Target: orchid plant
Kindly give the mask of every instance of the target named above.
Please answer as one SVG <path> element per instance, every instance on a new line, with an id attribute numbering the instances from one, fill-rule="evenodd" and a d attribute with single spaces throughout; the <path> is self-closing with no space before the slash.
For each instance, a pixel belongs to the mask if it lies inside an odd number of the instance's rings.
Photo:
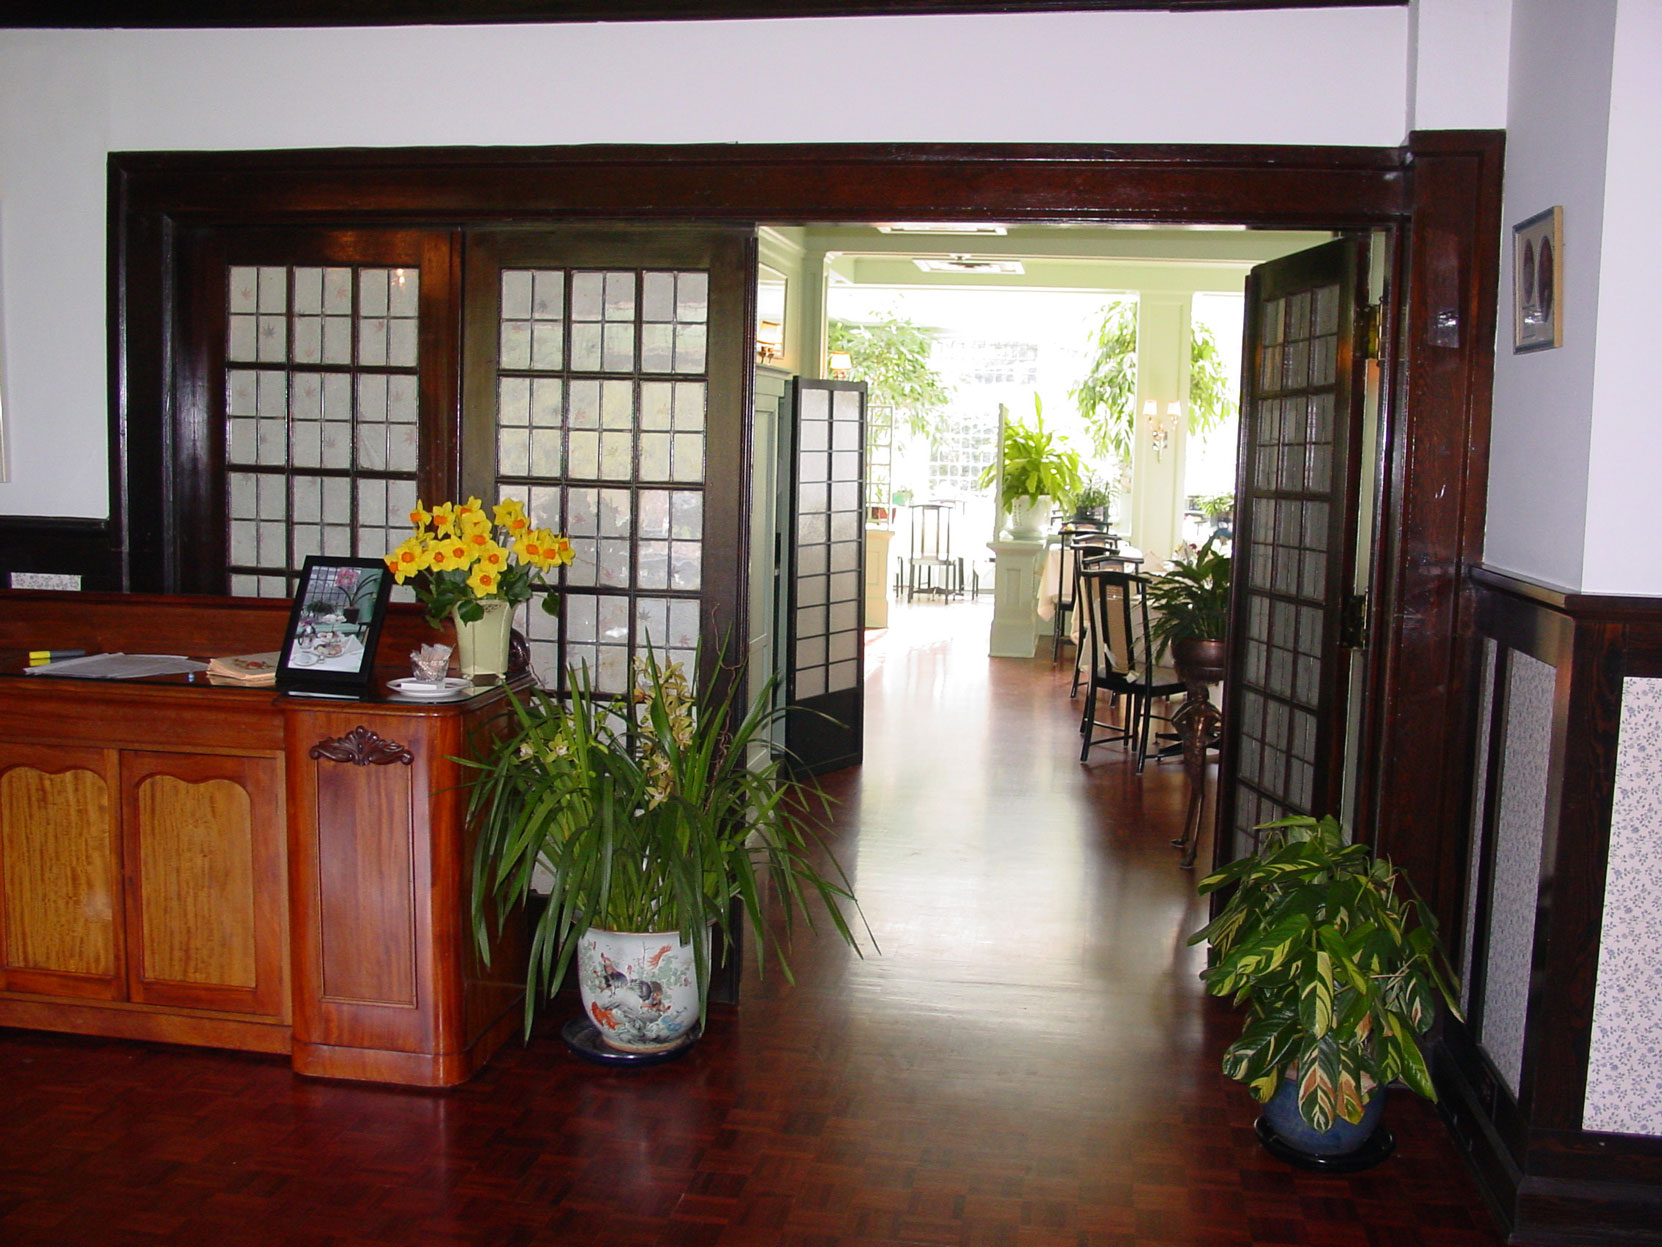
<path id="1" fill-rule="evenodd" d="M 397 583 L 409 581 L 426 610 L 428 621 L 437 627 L 452 611 L 464 622 L 475 622 L 483 616 L 482 601 L 505 601 L 516 606 L 529 600 L 538 590 L 548 588 L 547 574 L 573 561 L 572 545 L 566 537 L 533 527 L 519 499 L 506 498 L 494 505 L 488 516 L 480 499 L 472 497 L 461 503 L 443 502 L 427 511 L 419 501 L 409 517 L 415 531 L 384 558 Z M 543 610 L 556 614 L 559 606 L 552 594 L 542 593 Z"/>
<path id="2" fill-rule="evenodd" d="M 782 711 L 773 705 L 771 680 L 741 715 L 734 691 L 715 680 L 695 681 L 675 662 L 662 662 L 650 652 L 636 659 L 633 690 L 615 699 L 594 693 L 585 668 L 574 668 L 568 697 L 540 689 L 508 693 L 512 716 L 497 746 L 471 769 L 469 817 L 478 830 L 473 878 L 473 920 L 481 954 L 488 960 L 493 937 L 535 890 L 547 892 L 546 904 L 536 909 L 528 968 L 525 1023 L 528 1033 L 536 1007 L 557 989 L 579 939 L 591 926 L 616 931 L 675 931 L 694 945 L 701 1006 L 706 1002 L 713 954 L 692 933 L 710 928 L 729 947 L 737 925 L 748 925 L 759 944 L 758 969 L 771 949 L 788 981 L 786 952 L 798 914 L 813 924 L 809 896 L 839 936 L 858 951 L 856 932 L 843 908 L 859 913 L 847 876 L 820 844 L 827 799 L 789 777 L 779 761 L 752 757 Z M 782 916 L 776 926 L 762 906 L 770 891 Z"/>

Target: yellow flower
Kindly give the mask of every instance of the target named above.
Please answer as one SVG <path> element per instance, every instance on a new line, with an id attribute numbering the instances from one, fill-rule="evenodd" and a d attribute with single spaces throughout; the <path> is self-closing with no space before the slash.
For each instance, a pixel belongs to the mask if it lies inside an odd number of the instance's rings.
<path id="1" fill-rule="evenodd" d="M 475 567 L 467 582 L 476 597 L 483 598 L 491 596 L 499 587 L 500 580 L 499 573 L 494 569 L 481 565 Z"/>
<path id="2" fill-rule="evenodd" d="M 417 537 L 411 537 L 385 556 L 385 562 L 394 575 L 396 581 L 401 584 L 409 577 L 427 568 L 429 563 L 428 552 L 423 542 Z"/>
<path id="3" fill-rule="evenodd" d="M 574 551 L 570 541 L 563 535 L 554 535 L 543 529 L 543 543 L 548 552 L 550 566 L 570 565 L 574 560 Z"/>
<path id="4" fill-rule="evenodd" d="M 556 537 L 546 530 L 532 530 L 517 538 L 512 549 L 517 558 L 541 570 L 547 570 L 559 564 L 559 544 L 565 539 Z"/>
<path id="5" fill-rule="evenodd" d="M 426 510 L 418 497 L 415 507 L 409 514 L 411 524 L 418 530 L 425 529 L 433 520 L 433 515 Z"/>
<path id="6" fill-rule="evenodd" d="M 493 509 L 493 519 L 496 526 L 504 528 L 511 534 L 516 535 L 529 531 L 530 523 L 524 512 L 522 503 L 518 499 L 510 497 L 502 500 Z"/>
<path id="7" fill-rule="evenodd" d="M 472 564 L 474 558 L 472 546 L 461 538 L 452 536 L 434 544 L 435 549 L 441 546 L 446 550 L 450 567 L 464 569 Z"/>
<path id="8" fill-rule="evenodd" d="M 476 497 L 471 497 L 464 503 L 457 503 L 454 508 L 454 523 L 455 531 L 464 536 L 477 531 L 488 531 L 490 523 L 485 514 L 482 502 Z"/>
<path id="9" fill-rule="evenodd" d="M 428 569 L 437 572 L 466 568 L 466 548 L 452 539 L 441 539 L 428 544 Z"/>
<path id="10" fill-rule="evenodd" d="M 435 506 L 431 514 L 431 520 L 437 533 L 442 536 L 448 536 L 454 531 L 455 515 L 455 507 L 453 503 L 445 502 Z"/>
<path id="11" fill-rule="evenodd" d="M 475 568 L 483 568 L 500 575 L 509 568 L 509 552 L 493 540 L 488 540 L 484 543 L 475 547 Z"/>

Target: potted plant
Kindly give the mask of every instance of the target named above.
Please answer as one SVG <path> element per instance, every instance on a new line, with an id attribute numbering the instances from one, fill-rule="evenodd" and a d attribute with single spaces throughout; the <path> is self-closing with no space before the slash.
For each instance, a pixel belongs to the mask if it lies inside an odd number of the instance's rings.
<path id="1" fill-rule="evenodd" d="M 1227 533 L 1231 526 L 1234 506 L 1234 496 L 1232 492 L 1213 495 L 1204 495 L 1194 498 L 1195 507 L 1203 519 L 1213 530 L 1215 534 L 1222 532 Z"/>
<path id="2" fill-rule="evenodd" d="M 858 951 L 859 945 L 841 905 L 858 906 L 836 861 L 820 866 L 818 826 L 825 802 L 784 775 L 778 762 L 750 758 L 776 716 L 771 687 L 763 689 L 735 727 L 733 694 L 708 685 L 695 692 L 677 663 L 661 663 L 650 652 L 637 662 L 635 688 L 628 697 L 608 698 L 595 693 L 583 668 L 568 700 L 538 688 L 522 699 L 510 691 L 510 728 L 483 760 L 473 763 L 469 810 L 478 827 L 473 883 L 473 921 L 480 949 L 487 956 L 492 935 L 542 884 L 548 899 L 534 920 L 526 983 L 526 1034 L 538 1004 L 556 990 L 574 956 L 585 1013 L 608 1048 L 635 1054 L 675 1050 L 693 1041 L 706 1013 L 714 939 L 728 948 L 735 897 L 758 944 L 760 965 L 771 948 L 789 982 L 786 945 L 763 917 L 763 889 L 770 886 L 782 909 L 786 942 L 797 914 L 812 920 L 807 894 L 816 895 L 836 932 Z"/>
<path id="3" fill-rule="evenodd" d="M 1079 453 L 1066 446 L 1063 439 L 1044 428 L 1041 399 L 1035 394 L 1035 418 L 1032 426 L 1008 419 L 1004 426 L 999 460 L 987 467 L 979 480 L 983 489 L 1002 479 L 1000 505 L 1011 515 L 1011 535 L 1032 537 L 1041 532 L 1047 509 L 1046 500 L 1063 507 L 1071 507 L 1083 483 L 1083 468 Z"/>
<path id="4" fill-rule="evenodd" d="M 1173 663 L 1186 679 L 1192 675 L 1203 683 L 1215 683 L 1223 677 L 1230 604 L 1232 557 L 1216 549 L 1210 538 L 1197 552 L 1172 559 L 1164 573 L 1150 578 L 1146 595 L 1156 618 L 1149 627 L 1159 655 L 1171 650 Z"/>
<path id="5" fill-rule="evenodd" d="M 1107 509 L 1112 503 L 1112 493 L 1105 485 L 1097 483 L 1094 478 L 1086 481 L 1077 494 L 1074 501 L 1076 519 L 1103 522 L 1107 517 Z"/>
<path id="6" fill-rule="evenodd" d="M 410 579 L 433 627 L 440 627 L 447 616 L 454 620 L 458 644 L 458 660 L 463 676 L 499 676 L 505 673 L 513 613 L 547 584 L 546 575 L 574 559 L 571 544 L 565 537 L 533 527 L 518 499 L 506 498 L 495 505 L 488 517 L 478 497 L 462 503 L 443 502 L 429 511 L 420 504 L 409 514 L 414 532 L 384 557 L 398 584 Z M 559 611 L 556 597 L 543 592 L 542 609 L 552 615 Z"/>
<path id="7" fill-rule="evenodd" d="M 1452 971 L 1436 938 L 1434 920 L 1401 873 L 1361 844 L 1348 843 L 1336 819 L 1298 816 L 1263 825 L 1259 850 L 1201 881 L 1201 894 L 1233 888 L 1217 917 L 1188 941 L 1212 945 L 1205 989 L 1248 1008 L 1242 1034 L 1224 1053 L 1222 1072 L 1244 1083 L 1266 1109 L 1257 1130 L 1273 1153 L 1316 1167 L 1361 1167 L 1389 1154 L 1389 1135 L 1375 1136 L 1386 1086 L 1397 1079 L 1430 1100 L 1437 1097 L 1416 1038 L 1431 1027 L 1441 1001 L 1458 1016 Z"/>

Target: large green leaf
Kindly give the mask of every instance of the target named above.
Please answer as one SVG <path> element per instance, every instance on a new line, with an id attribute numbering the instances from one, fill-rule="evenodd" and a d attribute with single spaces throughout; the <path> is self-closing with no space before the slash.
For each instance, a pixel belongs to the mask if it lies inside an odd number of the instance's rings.
<path id="1" fill-rule="evenodd" d="M 1300 1115 L 1317 1132 L 1331 1129 L 1337 1116 L 1340 1096 L 1341 1064 L 1337 1045 L 1329 1038 L 1325 1037 L 1303 1048 L 1297 1069 L 1297 1093 Z"/>
<path id="2" fill-rule="evenodd" d="M 1327 1034 L 1333 1019 L 1334 987 L 1331 958 L 1326 952 L 1318 952 L 1303 961 L 1299 974 L 1299 1020 L 1305 1031 L 1319 1038 Z"/>

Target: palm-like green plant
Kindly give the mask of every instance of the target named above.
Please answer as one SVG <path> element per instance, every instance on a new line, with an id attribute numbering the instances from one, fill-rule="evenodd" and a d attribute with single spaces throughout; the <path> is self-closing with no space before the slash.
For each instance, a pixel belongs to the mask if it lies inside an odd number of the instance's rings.
<path id="1" fill-rule="evenodd" d="M 547 872 L 547 903 L 533 929 L 528 967 L 525 1023 L 528 1034 L 537 1003 L 557 990 L 581 934 L 592 926 L 617 931 L 675 931 L 694 947 L 702 1017 L 706 1005 L 711 955 L 699 934 L 713 926 L 724 947 L 731 945 L 731 901 L 736 897 L 764 958 L 771 947 L 788 981 L 793 981 L 785 953 L 797 914 L 814 924 L 806 896 L 816 894 L 838 934 L 858 951 L 860 947 L 841 905 L 858 907 L 845 875 L 833 858 L 823 870 L 818 863 L 826 799 L 785 776 L 776 760 L 757 764 L 749 757 L 776 715 L 769 688 L 763 688 L 736 727 L 731 726 L 734 693 L 717 693 L 712 682 L 694 695 L 677 663 L 661 664 L 650 652 L 637 663 L 635 692 L 625 699 L 595 695 L 585 669 L 575 673 L 569 702 L 539 688 L 523 699 L 511 692 L 512 727 L 482 761 L 474 762 L 468 815 L 479 823 L 471 896 L 476 940 L 488 962 L 491 939 L 531 892 L 538 867 Z M 784 940 L 763 919 L 763 895 L 768 887 L 780 901 Z"/>
<path id="2" fill-rule="evenodd" d="M 1066 445 L 1065 439 L 1044 428 L 1041 397 L 1035 395 L 1035 417 L 1032 426 L 1011 419 L 1005 422 L 1002 443 L 1002 493 L 1000 504 L 1007 510 L 1020 500 L 1035 501 L 1048 496 L 1058 507 L 1071 507 L 1084 482 L 1083 463 L 1078 453 Z M 990 487 L 998 478 L 999 462 L 985 468 L 979 482 L 982 488 Z"/>
<path id="3" fill-rule="evenodd" d="M 1348 843 L 1336 819 L 1299 816 L 1264 825 L 1259 850 L 1201 881 L 1201 894 L 1234 887 L 1218 917 L 1188 941 L 1211 943 L 1211 962 L 1203 978 L 1208 992 L 1248 1006 L 1242 1035 L 1224 1052 L 1223 1073 L 1244 1083 L 1259 1102 L 1268 1102 L 1291 1071 L 1296 1078 L 1300 1116 L 1316 1131 L 1328 1130 L 1340 1119 L 1356 1124 L 1374 1091 L 1397 1079 L 1430 1100 L 1437 1097 L 1416 1038 L 1431 1026 L 1441 1000 L 1458 1016 L 1453 974 L 1435 934 L 1435 921 L 1402 874 L 1363 845 Z"/>
<path id="4" fill-rule="evenodd" d="M 1192 557 L 1174 559 L 1163 574 L 1149 578 L 1147 595 L 1150 606 L 1157 614 L 1149 630 L 1159 653 L 1164 653 L 1174 640 L 1223 640 L 1228 633 L 1232 558 L 1214 547 L 1213 539 L 1209 539 Z"/>

